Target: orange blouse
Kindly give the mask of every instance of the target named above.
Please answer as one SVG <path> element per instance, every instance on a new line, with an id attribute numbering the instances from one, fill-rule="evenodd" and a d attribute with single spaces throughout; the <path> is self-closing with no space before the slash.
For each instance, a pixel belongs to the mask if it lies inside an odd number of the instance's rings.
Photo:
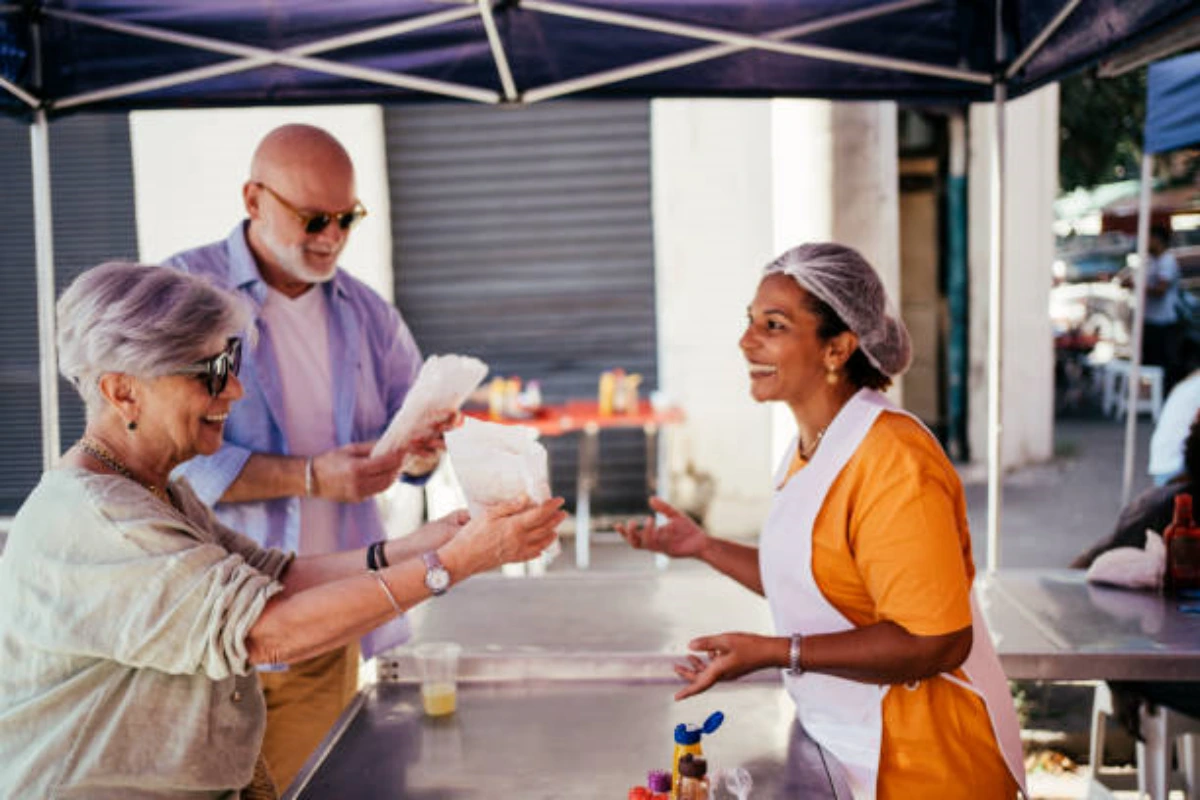
<path id="1" fill-rule="evenodd" d="M 816 583 L 827 601 L 858 627 L 889 619 L 912 634 L 931 636 L 951 633 L 972 625 L 970 594 L 974 571 L 964 492 L 956 473 L 936 441 L 918 423 L 905 415 L 883 412 L 832 485 L 814 522 L 812 567 Z M 1006 766 L 981 697 L 939 676 L 912 686 L 894 685 L 883 699 L 883 726 L 878 785 L 879 799 L 931 797 L 980 799 L 1016 797 L 1017 785 Z M 807 463 L 796 454 L 788 472 L 788 479 Z"/>

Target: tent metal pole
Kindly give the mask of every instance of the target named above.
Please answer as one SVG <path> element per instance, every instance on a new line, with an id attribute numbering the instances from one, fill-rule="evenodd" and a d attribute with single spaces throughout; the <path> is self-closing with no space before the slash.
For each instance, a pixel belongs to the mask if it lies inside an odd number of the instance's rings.
<path id="1" fill-rule="evenodd" d="M 136 37 L 166 42 L 195 49 L 242 57 L 248 59 L 261 58 L 276 63 L 318 73 L 335 75 L 356 80 L 492 104 L 500 102 L 500 95 L 494 91 L 415 76 L 344 64 L 250 46 L 128 23 L 118 22 L 60 9 L 43 9 L 44 15 Z M 65 108 L 105 99 L 104 95 L 111 89 L 98 92 L 82 94 L 55 102 L 55 108 Z"/>
<path id="2" fill-rule="evenodd" d="M 32 175 L 35 227 L 39 355 L 39 381 L 40 389 L 43 469 L 50 469 L 61 453 L 60 438 L 55 315 L 55 279 L 49 149 L 49 128 L 45 111 L 40 109 L 35 114 L 30 130 Z"/>
<path id="3" fill-rule="evenodd" d="M 517 100 L 518 94 L 504 47 L 503 41 L 496 26 L 491 5 L 492 0 L 478 0 L 479 13 L 483 23 L 489 44 L 498 72 L 506 101 L 512 102 Z"/>
<path id="4" fill-rule="evenodd" d="M 1135 279 L 1135 307 L 1131 342 L 1130 367 L 1126 389 L 1127 393 L 1123 475 L 1121 502 L 1124 507 L 1131 499 L 1136 446 L 1137 404 L 1140 393 L 1140 374 L 1141 370 L 1146 289 L 1149 260 L 1148 250 L 1154 154 L 1144 152 L 1142 162 L 1137 237 L 1137 251 L 1138 267 Z"/>
<path id="5" fill-rule="evenodd" d="M 260 68 L 278 62 L 275 55 L 233 60 L 219 64 L 183 71 L 65 98 L 57 103 L 56 107 L 73 107 L 201 81 Z M 382 39 L 395 37 L 411 32 L 439 26 L 477 16 L 477 10 L 473 7 L 448 10 L 396 23 L 392 23 L 341 36 L 314 42 L 280 51 L 287 55 L 308 56 Z"/>
<path id="6" fill-rule="evenodd" d="M 810 58 L 926 75 L 990 86 L 993 78 L 983 73 L 902 59 L 859 53 L 821 46 L 772 41 L 757 37 L 694 25 L 679 23 L 587 7 L 574 6 L 550 0 L 522 0 L 520 7 L 524 9 L 616 26 L 644 30 L 687 38 L 741 46 L 747 49 L 756 49 Z"/>
<path id="7" fill-rule="evenodd" d="M 1006 78 L 1012 79 L 1024 66 L 1042 47 L 1045 43 L 1061 26 L 1080 4 L 1082 0 L 1070 0 L 1042 30 L 1038 35 L 1013 62 L 1006 71 Z"/>
<path id="8" fill-rule="evenodd" d="M 35 110 L 41 105 L 38 99 L 18 86 L 0 76 L 0 88 L 5 90 L 19 99 Z"/>
<path id="9" fill-rule="evenodd" d="M 988 494 L 987 517 L 987 571 L 993 572 L 1000 567 L 999 538 L 1003 497 L 1003 369 L 1002 344 L 1004 332 L 1004 278 L 1003 271 L 1005 228 L 1005 107 L 1008 91 L 1003 80 L 998 78 L 994 84 L 994 118 L 990 192 L 989 304 L 988 377 Z M 995 0 L 996 63 L 1003 63 L 1005 47 L 1001 0 Z"/>
<path id="10" fill-rule="evenodd" d="M 705 47 L 674 55 L 655 59 L 582 77 L 551 84 L 525 92 L 522 99 L 527 103 L 537 102 L 616 83 L 626 80 L 671 70 L 745 51 L 747 46 L 722 44 Z M 820 20 L 775 30 L 759 35 L 762 40 L 782 41 L 929 4 L 937 0 L 900 0 L 893 3 L 831 16 Z"/>

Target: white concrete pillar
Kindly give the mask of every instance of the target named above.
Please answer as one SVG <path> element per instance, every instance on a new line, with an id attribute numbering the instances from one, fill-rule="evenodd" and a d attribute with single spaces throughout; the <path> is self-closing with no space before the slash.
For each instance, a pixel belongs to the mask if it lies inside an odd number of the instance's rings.
<path id="1" fill-rule="evenodd" d="M 896 303 L 899 284 L 899 246 L 896 107 L 891 103 L 837 103 L 796 100 L 752 101 L 663 100 L 652 105 L 653 198 L 657 275 L 660 377 L 662 388 L 688 411 L 684 448 L 698 469 L 714 474 L 717 493 L 708 517 L 711 530 L 722 535 L 751 535 L 757 531 L 770 501 L 772 470 L 795 431 L 790 412 L 779 404 L 763 408 L 750 400 L 745 366 L 736 345 L 744 325 L 744 306 L 751 300 L 762 265 L 784 250 L 805 241 L 839 241 L 857 248 L 878 268 Z"/>
<path id="2" fill-rule="evenodd" d="M 1058 86 L 1053 85 L 1006 104 L 1006 121 L 1004 282 L 1005 299 L 1003 379 L 1002 462 L 1006 469 L 1050 459 L 1053 454 L 1054 361 L 1048 301 L 1054 252 L 1053 203 L 1058 187 Z M 972 462 L 985 463 L 987 450 L 987 408 L 988 250 L 990 238 L 990 166 L 994 108 L 989 104 L 978 104 L 970 110 L 968 193 L 970 296 L 970 363 L 968 383 L 968 440 Z"/>

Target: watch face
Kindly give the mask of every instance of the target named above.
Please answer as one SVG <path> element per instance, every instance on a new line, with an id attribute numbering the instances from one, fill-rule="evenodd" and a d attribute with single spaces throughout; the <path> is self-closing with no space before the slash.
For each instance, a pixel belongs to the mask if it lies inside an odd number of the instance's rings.
<path id="1" fill-rule="evenodd" d="M 428 588 L 435 594 L 440 594 L 446 591 L 450 583 L 450 576 L 448 572 L 444 567 L 439 566 L 429 567 L 426 573 L 425 581 Z"/>
<path id="2" fill-rule="evenodd" d="M 435 595 L 439 595 L 445 592 L 450 584 L 450 575 L 434 551 L 423 554 L 422 559 L 426 567 L 425 582 L 428 589 Z"/>

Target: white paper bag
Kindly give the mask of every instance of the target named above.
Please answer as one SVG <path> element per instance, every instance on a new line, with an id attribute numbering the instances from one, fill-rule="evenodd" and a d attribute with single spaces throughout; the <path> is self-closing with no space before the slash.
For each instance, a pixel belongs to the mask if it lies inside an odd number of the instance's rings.
<path id="1" fill-rule="evenodd" d="M 1158 588 L 1162 583 L 1166 565 L 1166 550 L 1162 537 L 1152 530 L 1146 529 L 1146 549 L 1127 547 L 1116 548 L 1103 553 L 1094 560 L 1085 575 L 1086 581 L 1134 588 Z"/>
<path id="2" fill-rule="evenodd" d="M 373 457 L 401 449 L 410 442 L 429 433 L 435 421 L 459 410 L 466 399 L 481 383 L 489 370 L 485 363 L 473 357 L 451 354 L 430 356 L 423 364 L 414 384 L 406 396 L 401 408 L 393 418 L 371 452 Z"/>
<path id="3" fill-rule="evenodd" d="M 487 508 L 525 495 L 538 503 L 550 498 L 547 451 L 537 440 L 538 430 L 527 426 L 498 424 L 467 418 L 462 426 L 446 434 L 447 451 L 466 498 L 472 518 L 485 513 Z"/>

